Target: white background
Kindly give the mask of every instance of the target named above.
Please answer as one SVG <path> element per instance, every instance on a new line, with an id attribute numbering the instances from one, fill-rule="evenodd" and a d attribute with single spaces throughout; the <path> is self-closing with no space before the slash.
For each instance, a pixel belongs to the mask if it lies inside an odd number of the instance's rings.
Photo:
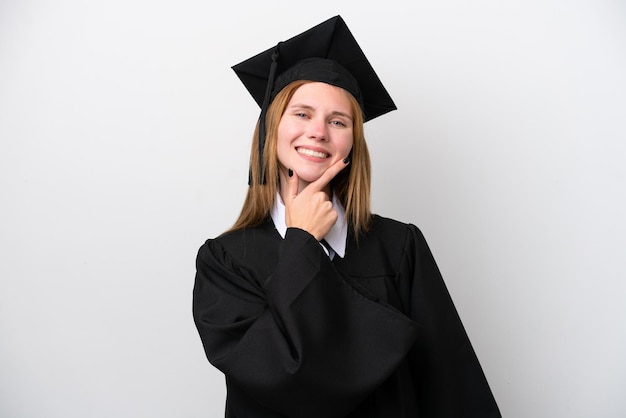
<path id="1" fill-rule="evenodd" d="M 374 167 L 373 204 L 376 213 L 417 224 L 426 235 L 465 324 L 503 414 L 509 418 L 625 417 L 626 391 L 626 184 L 626 4 L 622 1 L 427 1 L 341 2 L 234 1 L 230 2 L 118 0 L 97 3 L 74 0 L 1 0 L 0 15 L 0 416 L 10 418 L 184 417 L 223 417 L 224 377 L 207 362 L 191 317 L 191 296 L 197 247 L 233 224 L 246 191 L 249 145 L 258 109 L 229 67 L 334 15 L 342 14 L 400 109 L 365 126 Z"/>

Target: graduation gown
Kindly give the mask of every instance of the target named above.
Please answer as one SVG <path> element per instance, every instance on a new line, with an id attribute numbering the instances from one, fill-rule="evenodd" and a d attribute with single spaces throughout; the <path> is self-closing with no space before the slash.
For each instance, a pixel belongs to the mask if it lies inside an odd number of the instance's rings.
<path id="1" fill-rule="evenodd" d="M 405 418 L 501 417 L 479 363 L 423 235 L 417 227 L 374 215 L 371 231 L 357 239 L 349 232 L 345 257 L 329 258 L 314 237 L 304 230 L 289 227 L 283 240 L 269 217 L 261 226 L 227 233 L 202 245 L 197 255 L 197 270 L 193 294 L 193 314 L 208 360 L 225 375 L 227 388 L 226 417 L 249 418 Z"/>

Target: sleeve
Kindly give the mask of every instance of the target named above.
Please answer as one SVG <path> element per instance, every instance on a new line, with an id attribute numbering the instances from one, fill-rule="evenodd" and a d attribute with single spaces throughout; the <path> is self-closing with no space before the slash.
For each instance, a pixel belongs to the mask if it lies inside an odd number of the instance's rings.
<path id="1" fill-rule="evenodd" d="M 390 307 L 366 298 L 341 278 L 314 238 L 306 231 L 289 228 L 280 246 L 277 266 L 261 287 L 255 284 L 247 269 L 235 263 L 216 241 L 208 242 L 199 250 L 193 302 L 194 318 L 209 361 L 261 405 L 289 417 L 344 417 L 386 379 L 406 356 L 417 337 L 418 326 L 406 316 Z"/>
<path id="2" fill-rule="evenodd" d="M 422 416 L 432 418 L 466 417 L 477 418 L 492 418 L 501 417 L 499 410 L 470 341 L 430 250 L 422 234 L 415 226 L 411 225 L 411 240 L 405 251 L 405 259 L 410 261 L 402 264 L 406 270 L 403 274 L 412 277 L 410 316 L 422 326 L 420 337 L 409 355 L 418 389 L 418 402 Z"/>

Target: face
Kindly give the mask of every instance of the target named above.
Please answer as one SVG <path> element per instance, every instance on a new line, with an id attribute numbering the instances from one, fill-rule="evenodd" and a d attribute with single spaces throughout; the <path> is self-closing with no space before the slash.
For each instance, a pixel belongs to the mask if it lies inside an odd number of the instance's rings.
<path id="1" fill-rule="evenodd" d="M 278 126 L 277 147 L 278 160 L 281 166 L 281 177 L 285 179 L 289 168 L 296 172 L 300 181 L 300 189 L 319 178 L 325 170 L 338 160 L 342 160 L 348 156 L 353 144 L 353 114 L 348 92 L 341 88 L 324 83 L 315 82 L 302 85 L 296 90 L 288 104 Z"/>

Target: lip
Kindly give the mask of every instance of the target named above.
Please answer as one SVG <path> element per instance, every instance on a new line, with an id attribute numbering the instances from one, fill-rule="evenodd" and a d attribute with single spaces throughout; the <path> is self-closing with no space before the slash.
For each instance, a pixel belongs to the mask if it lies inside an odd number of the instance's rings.
<path id="1" fill-rule="evenodd" d="M 316 161 L 324 161 L 330 158 L 330 153 L 326 150 L 322 148 L 317 147 L 303 146 L 296 146 L 295 149 L 299 156 L 309 160 Z M 322 154 L 325 156 L 317 155 L 314 154 Z"/>

